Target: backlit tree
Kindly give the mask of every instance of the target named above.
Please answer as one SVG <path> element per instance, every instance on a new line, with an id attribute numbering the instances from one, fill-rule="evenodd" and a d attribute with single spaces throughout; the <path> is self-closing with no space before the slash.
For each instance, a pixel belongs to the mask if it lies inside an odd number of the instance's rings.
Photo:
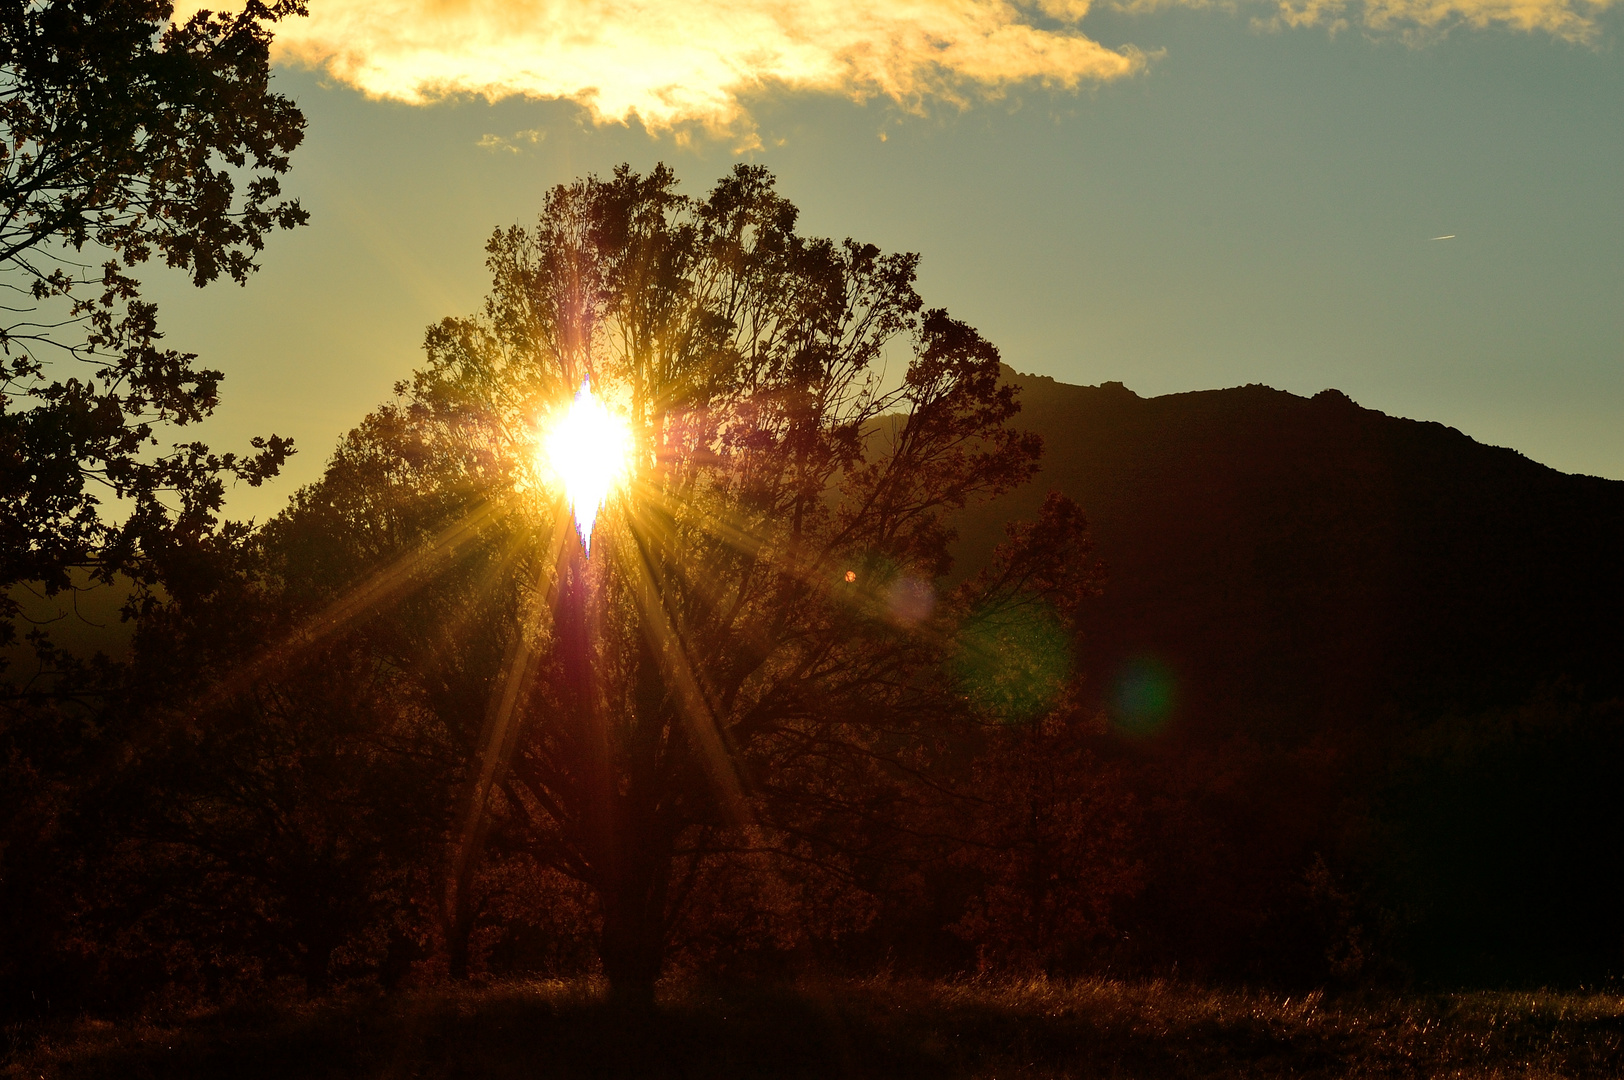
<path id="1" fill-rule="evenodd" d="M 1064 573 L 1033 573 L 1046 559 L 1036 548 L 958 590 L 945 591 L 953 510 L 1029 478 L 1041 447 L 1005 424 L 1019 408 L 990 343 L 940 310 L 926 310 L 914 288 L 916 257 L 798 235 L 795 212 L 763 169 L 739 166 L 702 200 L 681 195 L 666 168 L 555 188 L 535 228 L 497 232 L 488 248 L 494 287 L 480 315 L 441 322 L 427 336 L 428 363 L 373 425 L 375 449 L 397 461 L 395 486 L 415 500 L 454 494 L 465 514 L 432 540 L 419 528 L 405 556 L 310 625 L 317 635 L 381 599 L 476 535 L 486 537 L 485 580 L 517 583 L 489 613 L 513 626 L 469 769 L 463 826 L 453 839 L 448 909 L 466 928 L 471 884 L 487 835 L 585 883 L 599 899 L 602 967 L 617 995 L 646 1002 L 660 971 L 670 931 L 692 889 L 732 856 L 777 859 L 854 875 L 912 782 L 968 719 L 995 720 L 1010 699 L 1030 707 L 1033 690 L 1007 686 L 1033 666 L 1019 652 L 1023 612 L 1068 610 L 1047 595 L 1082 586 Z M 1039 536 L 1054 559 L 1074 549 L 1082 518 L 1057 506 Z M 343 512 L 324 491 L 344 487 L 332 473 L 277 528 L 292 530 L 300 515 Z M 352 523 L 370 536 L 387 527 L 387 513 Z"/>
<path id="2" fill-rule="evenodd" d="M 8 589 L 19 582 L 40 582 L 49 594 L 72 586 L 74 569 L 98 572 L 106 581 L 121 570 L 150 581 L 158 565 L 212 527 L 228 477 L 257 483 L 276 472 L 292 447 L 280 438 L 255 441 L 256 452 L 245 458 L 215 454 L 198 442 L 165 445 L 164 438 L 213 411 L 222 375 L 163 345 L 155 305 L 143 299 L 134 268 L 156 257 L 202 286 L 223 276 L 245 282 L 268 233 L 302 224 L 308 217 L 295 201 L 282 199 L 279 180 L 303 134 L 304 118 L 291 101 L 269 90 L 270 23 L 303 10 L 296 0 L 251 1 L 236 15 L 199 14 L 182 24 L 170 24 L 172 4 L 159 0 L 41 0 L 0 5 L 0 289 L 5 293 L 0 321 L 0 636 L 9 635 L 16 607 Z"/>

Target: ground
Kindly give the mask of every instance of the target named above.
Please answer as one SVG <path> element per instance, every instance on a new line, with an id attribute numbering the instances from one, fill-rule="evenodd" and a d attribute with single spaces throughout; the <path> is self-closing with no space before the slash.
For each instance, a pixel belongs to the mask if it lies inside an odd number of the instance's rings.
<path id="1" fill-rule="evenodd" d="M 122 1021 L 82 1020 L 8 1030 L 0 1077 L 35 1078 L 366 1078 L 785 1077 L 1136 1077 L 1151 1078 L 1284 1077 L 1624 1077 L 1624 997 L 1612 992 L 1300 996 L 1203 988 L 1177 982 L 1074 981 L 919 983 L 876 981 L 813 984 L 781 989 L 665 988 L 654 1015 L 630 1015 L 610 1009 L 590 982 L 540 982 L 348 996 L 316 1002 L 270 1003 Z"/>

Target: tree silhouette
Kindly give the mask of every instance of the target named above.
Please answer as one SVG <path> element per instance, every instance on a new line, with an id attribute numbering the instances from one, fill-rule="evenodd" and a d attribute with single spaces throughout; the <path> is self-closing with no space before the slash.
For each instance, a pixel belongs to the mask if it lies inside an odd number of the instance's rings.
<path id="1" fill-rule="evenodd" d="M 1074 551 L 1083 520 L 1059 504 L 1022 556 L 950 593 L 938 588 L 950 566 L 948 513 L 1031 476 L 1041 444 L 1005 426 L 1019 404 L 999 378 L 997 351 L 970 328 L 922 304 L 913 286 L 917 257 L 798 235 L 795 212 L 764 169 L 739 166 L 702 200 L 680 195 L 668 168 L 581 181 L 552 191 L 536 228 L 498 231 L 488 246 L 494 288 L 478 317 L 445 320 L 428 333 L 428 362 L 392 405 L 351 438 L 335 467 L 271 532 L 315 537 L 307 521 L 348 519 L 354 539 L 402 556 L 309 625 L 314 636 L 373 611 L 477 534 L 484 570 L 459 570 L 498 592 L 485 617 L 506 619 L 509 639 L 499 670 L 486 665 L 489 703 L 470 751 L 462 828 L 453 843 L 447 905 L 454 970 L 472 913 L 470 889 L 487 837 L 584 882 L 598 898 L 602 967 L 618 997 L 648 1001 L 674 924 L 695 887 L 730 859 L 775 859 L 855 876 L 930 758 L 964 735 L 962 721 L 992 716 L 1031 693 L 977 693 L 977 686 L 1028 678 L 1018 635 L 960 635 L 960 624 L 1044 609 L 1059 620 L 1089 574 L 1035 573 L 1032 567 Z M 537 466 L 546 422 L 586 381 L 624 414 L 634 438 L 634 478 L 600 513 L 587 555 L 562 499 Z M 381 458 L 392 460 L 389 487 L 365 502 L 461 502 L 470 523 L 433 535 L 423 522 L 389 540 L 396 514 L 345 510 L 346 472 Z M 427 672 L 461 646 L 449 639 L 410 662 Z"/>
<path id="2" fill-rule="evenodd" d="M 195 356 L 162 347 L 154 305 L 142 299 L 133 269 L 156 255 L 201 286 L 224 275 L 243 283 L 268 232 L 302 224 L 307 216 L 295 201 L 280 200 L 279 176 L 302 137 L 303 117 L 291 101 L 268 90 L 269 23 L 302 10 L 297 0 L 250 1 L 237 16 L 199 14 L 180 26 L 168 23 L 172 6 L 160 0 L 47 0 L 5 5 L 0 14 L 0 285 L 7 293 L 0 336 L 0 587 L 33 580 L 52 593 L 70 587 L 73 568 L 92 569 L 105 578 L 139 568 L 143 581 L 213 521 L 228 475 L 256 484 L 276 472 L 292 445 L 282 438 L 256 439 L 252 456 L 214 455 L 198 441 L 163 449 L 159 433 L 206 417 L 217 401 L 221 373 L 197 366 Z M 0 592 L 0 632 L 10 636 L 17 606 Z M 107 495 L 129 502 L 111 521 L 100 510 Z"/>
<path id="3" fill-rule="evenodd" d="M 292 448 L 283 438 L 256 440 L 249 456 L 216 455 L 198 441 L 164 447 L 159 438 L 208 415 L 216 404 L 221 374 L 162 344 L 154 304 L 142 299 L 134 269 L 156 257 L 202 286 L 224 275 L 243 283 L 268 232 L 304 223 L 305 211 L 280 197 L 278 178 L 302 137 L 303 117 L 290 101 L 269 91 L 269 23 L 301 10 L 296 0 L 250 1 L 237 16 L 199 16 L 171 26 L 172 5 L 161 0 L 21 0 L 0 6 L 0 380 L 0 647 L 14 642 L 19 584 L 51 593 L 128 574 L 145 605 L 159 579 L 175 586 L 210 548 L 227 477 L 257 483 L 276 472 Z M 65 964 L 63 949 L 88 857 L 69 835 L 93 763 L 109 753 L 107 728 L 88 719 L 117 675 L 104 664 L 83 664 L 35 632 L 32 643 L 44 678 L 4 690 L 0 710 L 0 1012 L 85 993 L 84 968 Z M 103 512 L 108 496 L 124 504 Z"/>

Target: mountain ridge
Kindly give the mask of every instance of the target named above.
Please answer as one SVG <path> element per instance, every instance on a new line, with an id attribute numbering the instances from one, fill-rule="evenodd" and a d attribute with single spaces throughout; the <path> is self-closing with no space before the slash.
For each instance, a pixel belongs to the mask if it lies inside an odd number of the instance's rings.
<path id="1" fill-rule="evenodd" d="M 959 565 L 982 564 L 1008 521 L 1030 517 L 1050 490 L 1060 490 L 1084 506 L 1107 574 L 1103 592 L 1084 618 L 1081 664 L 1090 677 L 1092 699 L 1133 727 L 1123 696 L 1144 664 L 1165 672 L 1173 706 L 1155 727 L 1192 736 L 1251 728 L 1315 729 L 1372 717 L 1470 711 L 1522 700 L 1542 687 L 1564 682 L 1605 697 L 1620 694 L 1624 576 L 1613 553 L 1624 549 L 1624 482 L 1559 472 L 1509 448 L 1486 446 L 1443 424 L 1387 416 L 1331 389 L 1307 398 L 1257 384 L 1142 398 L 1117 381 L 1081 387 L 1005 368 L 1005 379 L 1021 388 L 1023 410 L 1011 423 L 1044 436 L 1045 456 L 1034 481 L 960 515 Z"/>

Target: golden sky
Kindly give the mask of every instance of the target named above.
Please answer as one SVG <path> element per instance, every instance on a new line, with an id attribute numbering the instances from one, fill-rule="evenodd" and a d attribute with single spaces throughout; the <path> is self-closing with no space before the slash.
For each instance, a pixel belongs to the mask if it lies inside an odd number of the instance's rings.
<path id="1" fill-rule="evenodd" d="M 279 25 L 274 80 L 309 119 L 284 187 L 311 211 L 310 227 L 272 237 L 248 286 L 199 289 L 155 266 L 149 277 L 168 343 L 227 373 L 221 409 L 199 435 L 225 451 L 269 432 L 294 436 L 301 451 L 275 485 L 232 492 L 232 512 L 265 517 L 320 471 L 334 442 L 419 364 L 424 326 L 476 310 L 487 287 L 483 246 L 493 229 L 533 220 L 552 184 L 667 162 L 696 196 L 742 159 L 771 168 L 809 235 L 848 236 L 921 255 L 921 294 L 981 330 L 1015 368 L 1085 385 L 1115 379 L 1146 395 L 1261 382 L 1307 396 L 1331 386 L 1388 413 L 1442 422 L 1560 469 L 1624 478 L 1624 107 L 1624 14 L 1614 0 L 905 0 L 691 0 L 309 0 L 309 15 Z"/>
<path id="2" fill-rule="evenodd" d="M 277 29 L 277 58 L 311 67 L 374 98 L 423 103 L 458 94 L 569 100 L 584 106 L 598 123 L 636 120 L 652 131 L 692 124 L 714 130 L 750 131 L 749 100 L 765 92 L 815 91 L 862 99 L 881 96 L 910 107 L 931 98 L 959 102 L 996 96 L 1016 83 L 1068 88 L 1120 79 L 1144 67 L 1147 57 L 1133 45 L 1106 46 L 1082 29 L 1089 0 L 706 0 L 310 0 L 308 18 L 290 20 Z M 1231 9 L 1263 28 L 1325 26 L 1333 33 L 1355 26 L 1362 32 L 1424 39 L 1458 27 L 1508 27 L 1582 42 L 1596 35 L 1596 15 L 1613 0 L 1125 0 L 1121 7 L 1138 10 L 1177 5 Z M 205 3 L 185 0 L 176 11 L 182 18 Z"/>

